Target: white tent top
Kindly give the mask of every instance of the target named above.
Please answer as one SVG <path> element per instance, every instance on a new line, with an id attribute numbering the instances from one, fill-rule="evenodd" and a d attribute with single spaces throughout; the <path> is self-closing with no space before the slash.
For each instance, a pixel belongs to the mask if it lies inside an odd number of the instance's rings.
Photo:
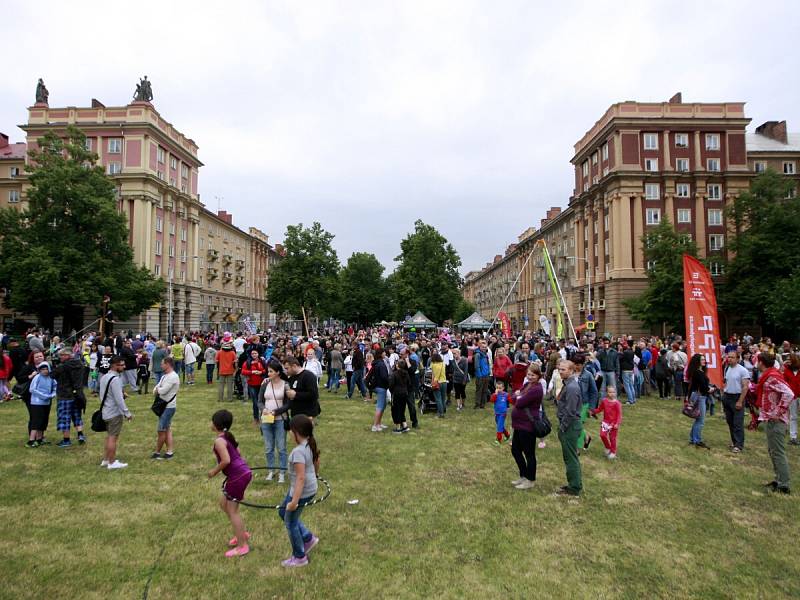
<path id="1" fill-rule="evenodd" d="M 491 323 L 484 318 L 477 312 L 473 312 L 471 315 L 462 321 L 456 324 L 456 327 L 463 329 L 490 329 Z"/>
<path id="2" fill-rule="evenodd" d="M 436 327 L 436 324 L 426 317 L 421 311 L 417 311 L 411 318 L 405 321 L 405 327 L 414 327 L 431 328 Z"/>

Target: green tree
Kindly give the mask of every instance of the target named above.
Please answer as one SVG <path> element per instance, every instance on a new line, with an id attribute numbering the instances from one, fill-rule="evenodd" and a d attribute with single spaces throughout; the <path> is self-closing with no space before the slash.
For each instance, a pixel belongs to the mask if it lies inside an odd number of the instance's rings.
<path id="1" fill-rule="evenodd" d="M 453 320 L 455 324 L 462 321 L 477 311 L 475 305 L 462 298 L 458 304 L 454 313 Z"/>
<path id="2" fill-rule="evenodd" d="M 631 316 L 649 327 L 659 327 L 665 323 L 670 330 L 682 332 L 684 328 L 683 255 L 697 256 L 697 247 L 689 237 L 676 231 L 668 219 L 663 219 L 659 225 L 646 233 L 642 238 L 644 258 L 649 267 L 647 271 L 648 286 L 641 295 L 624 300 L 623 304 Z"/>
<path id="3" fill-rule="evenodd" d="M 346 265 L 339 274 L 341 299 L 338 315 L 342 319 L 349 322 L 355 322 L 361 325 L 369 325 L 387 316 L 387 286 L 383 277 L 384 267 L 372 253 L 356 252 L 349 258 Z"/>
<path id="4" fill-rule="evenodd" d="M 85 134 L 73 127 L 68 127 L 64 140 L 51 131 L 38 140 L 38 148 L 29 152 L 27 206 L 19 211 L 12 208 L 0 210 L 0 283 L 10 291 L 5 303 L 17 311 L 36 314 L 42 324 L 51 327 L 55 316 L 64 316 L 64 331 L 81 325 L 84 306 L 89 305 L 100 307 L 104 294 L 109 294 L 115 317 L 124 319 L 136 314 L 158 302 L 163 294 L 163 281 L 154 278 L 148 269 L 134 265 L 126 217 L 117 210 L 115 184 L 96 163 L 97 155 L 85 150 Z"/>
<path id="5" fill-rule="evenodd" d="M 793 182 L 770 169 L 752 180 L 750 190 L 736 197 L 727 215 L 736 230 L 729 240 L 729 247 L 735 255 L 727 267 L 727 277 L 721 300 L 725 310 L 743 319 L 757 322 L 766 330 L 793 333 L 800 327 L 800 314 L 797 303 L 800 275 L 797 259 L 796 241 L 800 238 L 800 202 L 796 197 L 787 198 L 792 192 Z"/>
<path id="6" fill-rule="evenodd" d="M 401 243 L 401 254 L 394 259 L 400 263 L 390 280 L 396 314 L 400 318 L 408 311 L 420 310 L 433 321 L 439 323 L 452 318 L 461 298 L 460 290 L 461 280 L 458 269 L 461 265 L 461 260 L 452 245 L 432 226 L 417 219 L 414 232 L 408 235 Z"/>
<path id="7" fill-rule="evenodd" d="M 339 292 L 338 278 L 339 264 L 336 252 L 331 245 L 334 235 L 324 230 L 318 222 L 314 222 L 311 228 L 305 228 L 302 223 L 288 226 L 284 241 L 285 256 L 273 269 L 270 278 L 267 293 L 268 300 L 280 314 L 286 311 L 300 317 L 304 311 L 308 320 L 313 316 L 325 316 L 337 311 Z"/>

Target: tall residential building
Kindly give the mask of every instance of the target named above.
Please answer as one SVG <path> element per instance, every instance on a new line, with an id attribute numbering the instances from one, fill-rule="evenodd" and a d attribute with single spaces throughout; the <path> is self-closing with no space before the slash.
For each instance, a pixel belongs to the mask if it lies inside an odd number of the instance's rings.
<path id="1" fill-rule="evenodd" d="M 19 206 L 22 200 L 23 183 L 25 179 L 24 167 L 27 149 L 25 143 L 10 143 L 7 134 L 0 133 L 0 208 L 12 206 Z M 14 317 L 12 311 L 0 302 L 0 329 L 8 331 L 12 329 Z M 5 289 L 0 288 L 0 301 L 5 297 L 6 293 Z"/>
<path id="2" fill-rule="evenodd" d="M 768 121 L 757 127 L 755 132 L 746 136 L 747 144 L 747 152 L 749 168 L 757 174 L 770 169 L 782 174 L 794 182 L 794 186 L 790 193 L 790 197 L 796 197 L 798 193 L 798 185 L 800 181 L 800 133 L 791 133 L 787 131 L 787 121 Z"/>
<path id="3" fill-rule="evenodd" d="M 720 261 L 711 263 L 711 274 L 721 276 L 728 235 L 724 212 L 738 194 L 748 188 L 752 172 L 748 167 L 745 128 L 749 122 L 744 113 L 744 103 L 683 103 L 679 93 L 669 101 L 661 103 L 622 102 L 612 105 L 601 118 L 576 144 L 572 163 L 575 169 L 575 190 L 569 204 L 575 210 L 576 283 L 579 288 L 591 285 L 593 298 L 602 299 L 605 308 L 594 311 L 599 331 L 633 335 L 646 333 L 644 326 L 630 317 L 621 301 L 643 291 L 647 285 L 642 236 L 666 217 L 681 231 L 694 240 L 702 258 L 720 256 Z M 579 295 L 572 308 L 581 320 L 591 311 Z"/>

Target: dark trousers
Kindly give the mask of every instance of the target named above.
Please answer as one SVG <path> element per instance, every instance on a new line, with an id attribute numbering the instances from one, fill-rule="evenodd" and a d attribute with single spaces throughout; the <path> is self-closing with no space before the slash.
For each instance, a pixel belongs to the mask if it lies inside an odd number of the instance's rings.
<path id="1" fill-rule="evenodd" d="M 208 363 L 204 366 L 206 366 L 206 378 L 207 384 L 212 384 L 213 380 L 214 372 L 216 364 L 212 363 Z"/>
<path id="2" fill-rule="evenodd" d="M 730 432 L 731 442 L 734 446 L 740 449 L 744 449 L 744 405 L 741 409 L 737 410 L 735 406 L 739 398 L 739 394 L 734 394 L 724 393 L 722 399 L 725 417 Z"/>
<path id="3" fill-rule="evenodd" d="M 461 399 L 466 400 L 466 383 L 454 383 L 455 396 L 456 400 Z"/>
<path id="4" fill-rule="evenodd" d="M 488 393 L 489 377 L 476 377 L 476 385 L 475 408 L 484 408 L 488 397 Z"/>
<path id="5" fill-rule="evenodd" d="M 519 470 L 519 475 L 531 481 L 535 481 L 537 464 L 535 452 L 536 448 L 536 438 L 533 432 L 529 432 L 524 430 L 515 429 L 513 433 L 512 444 L 512 455 L 515 460 Z"/>
<path id="6" fill-rule="evenodd" d="M 670 395 L 670 380 L 664 377 L 658 378 L 657 376 L 656 381 L 659 393 L 659 398 L 668 398 Z"/>
<path id="7" fill-rule="evenodd" d="M 406 403 L 408 407 L 409 417 L 411 422 L 414 427 L 418 426 L 417 412 L 416 410 L 415 399 L 413 395 L 409 395 L 406 399 Z"/>
<path id="8" fill-rule="evenodd" d="M 409 398 L 408 394 L 402 395 L 397 394 L 392 396 L 392 419 L 395 424 L 402 424 L 405 420 L 405 411 Z"/>
<path id="9" fill-rule="evenodd" d="M 577 443 L 582 431 L 582 425 L 580 420 L 575 421 L 563 431 L 559 428 L 558 436 L 562 449 L 562 457 L 565 465 L 568 488 L 574 493 L 580 493 L 582 489 L 582 476 L 580 463 L 577 450 Z"/>

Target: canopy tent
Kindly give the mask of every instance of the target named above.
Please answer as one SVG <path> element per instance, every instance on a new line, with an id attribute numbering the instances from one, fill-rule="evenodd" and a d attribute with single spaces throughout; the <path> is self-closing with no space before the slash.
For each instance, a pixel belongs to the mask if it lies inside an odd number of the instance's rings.
<path id="1" fill-rule="evenodd" d="M 420 328 L 432 328 L 436 327 L 436 324 L 427 318 L 421 311 L 417 311 L 412 317 L 404 322 L 404 326 L 407 328 L 413 327 Z"/>
<path id="2" fill-rule="evenodd" d="M 491 323 L 484 318 L 477 312 L 473 312 L 470 316 L 455 325 L 457 327 L 461 329 L 472 330 L 487 330 L 491 327 Z"/>

